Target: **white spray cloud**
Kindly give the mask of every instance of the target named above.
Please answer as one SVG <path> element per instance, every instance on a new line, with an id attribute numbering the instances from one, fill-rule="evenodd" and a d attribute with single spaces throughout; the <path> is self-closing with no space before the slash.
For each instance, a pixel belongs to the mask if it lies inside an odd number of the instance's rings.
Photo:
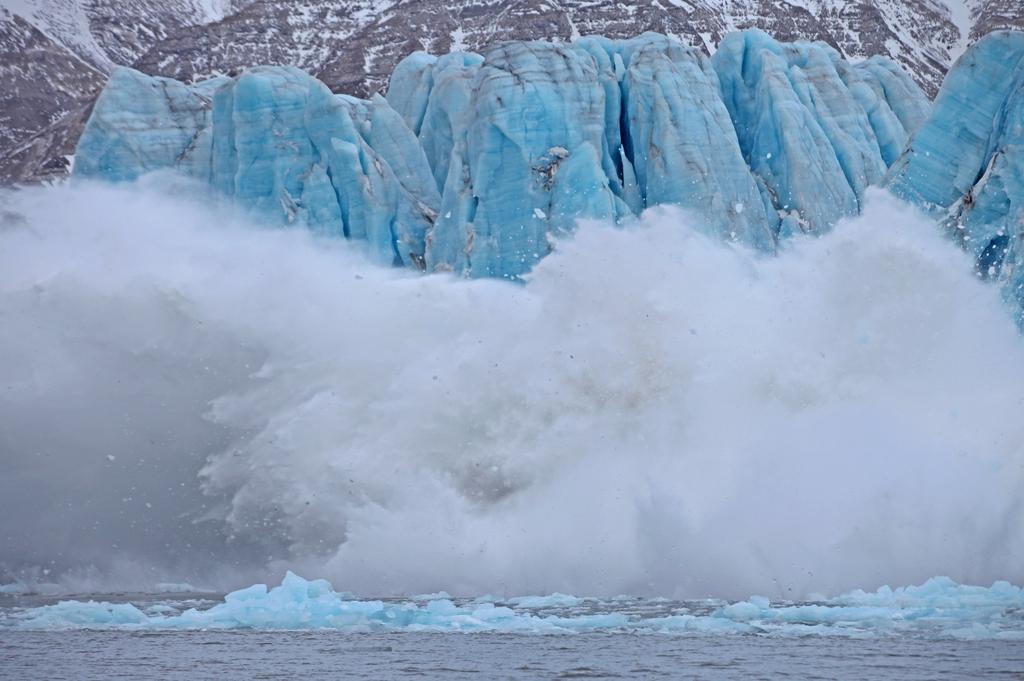
<path id="1" fill-rule="evenodd" d="M 371 266 L 352 245 L 252 225 L 223 207 L 178 199 L 146 186 L 122 188 L 83 186 L 6 194 L 7 219 L 0 231 L 0 458 L 0 563 L 16 574 L 27 565 L 50 565 L 144 585 L 171 580 L 236 585 L 289 567 L 359 593 L 628 593 L 688 596 L 798 596 L 921 581 L 939 573 L 964 582 L 1024 581 L 1024 420 L 1024 346 L 993 289 L 976 280 L 967 259 L 920 216 L 883 194 L 871 195 L 865 214 L 822 238 L 794 241 L 778 258 L 765 258 L 701 237 L 677 210 L 653 210 L 626 230 L 588 223 L 537 268 L 525 285 L 421 275 Z"/>

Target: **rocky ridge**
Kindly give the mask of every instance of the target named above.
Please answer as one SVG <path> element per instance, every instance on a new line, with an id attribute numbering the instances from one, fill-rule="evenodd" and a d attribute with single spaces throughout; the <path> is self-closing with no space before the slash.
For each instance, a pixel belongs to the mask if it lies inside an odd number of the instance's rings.
<path id="1" fill-rule="evenodd" d="M 7 12 L 0 16 L 0 50 L 5 52 L 4 73 L 7 95 L 0 100 L 0 180 L 7 182 L 45 179 L 65 172 L 92 102 L 113 65 L 131 65 L 142 72 L 191 82 L 261 64 L 298 66 L 326 83 L 333 91 L 363 96 L 386 89 L 388 76 L 400 59 L 419 49 L 438 54 L 456 50 L 482 51 L 499 42 L 539 38 L 566 42 L 591 33 L 624 39 L 649 30 L 663 33 L 711 54 L 728 32 L 757 26 L 782 41 L 815 40 L 826 42 L 851 62 L 874 55 L 889 56 L 906 69 L 929 96 L 934 96 L 949 65 L 977 38 L 1000 28 L 1024 28 L 1024 7 L 1016 0 L 658 0 L 651 4 L 598 0 L 276 0 L 2 0 Z"/>

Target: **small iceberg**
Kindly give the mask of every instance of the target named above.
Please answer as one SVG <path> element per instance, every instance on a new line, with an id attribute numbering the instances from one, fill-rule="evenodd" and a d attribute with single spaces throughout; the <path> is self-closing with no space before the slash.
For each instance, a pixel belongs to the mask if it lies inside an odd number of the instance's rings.
<path id="1" fill-rule="evenodd" d="M 12 611 L 0 620 L 0 627 L 31 629 L 133 629 L 178 630 L 225 629 L 478 632 L 545 633 L 574 633 L 618 631 L 655 634 L 722 634 L 858 636 L 901 635 L 931 638 L 1024 640 L 1024 590 L 1003 581 L 988 587 L 962 585 L 943 577 L 933 578 L 921 585 L 895 589 L 884 587 L 874 592 L 857 591 L 816 603 L 774 603 L 761 596 L 708 609 L 707 604 L 651 600 L 651 609 L 624 611 L 621 600 L 584 599 L 563 594 L 508 599 L 505 606 L 477 600 L 460 603 L 448 597 L 422 601 L 357 600 L 337 591 L 326 580 L 307 580 L 289 571 L 279 586 L 255 585 L 227 594 L 222 602 L 207 609 L 190 608 L 181 612 L 172 607 L 149 607 L 145 611 L 129 603 L 62 601 L 57 604 Z M 572 610 L 586 601 L 588 608 L 584 615 Z"/>

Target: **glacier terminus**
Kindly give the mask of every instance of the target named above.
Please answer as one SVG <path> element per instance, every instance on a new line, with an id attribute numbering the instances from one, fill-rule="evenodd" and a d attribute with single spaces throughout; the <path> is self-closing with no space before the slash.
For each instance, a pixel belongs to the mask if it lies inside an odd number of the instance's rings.
<path id="1" fill-rule="evenodd" d="M 726 36 L 712 56 L 655 32 L 622 41 L 588 36 L 569 43 L 534 41 L 500 43 L 481 54 L 454 52 L 441 56 L 415 52 L 397 64 L 387 94 L 366 100 L 331 93 L 325 85 L 294 67 L 258 67 L 191 85 L 117 68 L 99 99 L 78 146 L 74 176 L 124 182 L 156 170 L 174 170 L 197 179 L 271 221 L 302 224 L 319 233 L 366 241 L 378 262 L 474 277 L 518 278 L 530 270 L 579 219 L 626 220 L 653 206 L 671 204 L 689 211 L 710 235 L 771 254 L 791 234 L 822 234 L 843 218 L 859 214 L 867 187 L 879 185 L 937 214 L 977 260 L 980 273 L 1003 283 L 1012 302 L 1021 300 L 1019 240 L 1024 212 L 1024 34 L 998 31 L 977 42 L 953 67 L 934 104 L 893 60 L 878 55 L 853 64 L 824 43 L 783 43 L 754 28 Z"/>

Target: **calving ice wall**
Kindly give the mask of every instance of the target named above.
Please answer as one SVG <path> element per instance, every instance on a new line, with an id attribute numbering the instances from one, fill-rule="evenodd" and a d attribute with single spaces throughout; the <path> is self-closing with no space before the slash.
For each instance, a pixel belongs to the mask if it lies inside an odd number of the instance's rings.
<path id="1" fill-rule="evenodd" d="M 787 233 L 825 231 L 840 218 L 858 213 L 866 186 L 879 182 L 928 112 L 928 102 L 907 74 L 883 57 L 851 65 L 823 44 L 781 44 L 755 29 L 726 37 L 713 59 L 657 33 L 619 42 L 593 36 L 568 44 L 512 41 L 481 54 L 454 53 L 438 58 L 417 52 L 396 67 L 387 97 L 368 101 L 332 95 L 325 85 L 293 68 L 254 68 L 233 79 L 217 79 L 190 86 L 124 69 L 116 72 L 100 98 L 78 148 L 76 176 L 128 181 L 152 170 L 174 169 L 202 180 L 271 219 L 304 223 L 314 230 L 365 240 L 379 261 L 473 276 L 519 277 L 551 250 L 553 239 L 574 228 L 578 218 L 625 219 L 653 205 L 674 204 L 692 212 L 705 231 L 770 253 Z"/>
<path id="2" fill-rule="evenodd" d="M 75 176 L 128 181 L 154 169 L 173 168 L 199 179 L 257 211 L 284 221 L 304 223 L 315 231 L 367 241 L 380 262 L 413 265 L 422 261 L 425 237 L 436 216 L 439 196 L 416 138 L 380 96 L 370 101 L 334 95 L 322 84 L 296 68 L 253 68 L 235 79 L 215 79 L 190 87 L 169 79 L 151 78 L 127 68 L 115 71 L 100 98 L 77 150 Z"/>
<path id="3" fill-rule="evenodd" d="M 262 69 L 192 87 L 121 70 L 100 102 L 80 151 L 79 174 L 120 181 L 168 168 L 131 186 L 83 182 L 7 195 L 0 238 L 0 400 L 9 455 L 0 485 L 0 565 L 12 574 L 44 565 L 62 584 L 90 564 L 120 590 L 144 580 L 237 586 L 291 568 L 365 594 L 545 592 L 794 598 L 949 576 L 963 583 L 1021 582 L 1024 427 L 1006 411 L 1024 400 L 1024 349 L 995 294 L 921 212 L 868 185 L 879 182 L 941 214 L 974 245 L 997 218 L 1008 241 L 973 253 L 986 276 L 1007 275 L 1019 225 L 1014 54 L 1019 36 L 995 35 L 962 60 L 929 119 L 924 102 L 898 93 L 883 61 L 829 69 L 817 47 L 776 45 L 760 34 L 744 34 L 709 61 L 652 35 L 619 44 L 592 38 L 570 46 L 512 45 L 485 55 L 412 56 L 393 78 L 389 100 L 339 98 L 298 70 Z M 619 228 L 585 220 L 516 286 L 481 275 L 513 275 L 547 252 L 548 237 L 573 228 L 577 214 L 619 219 Z M 848 211 L 860 213 L 817 239 L 791 239 L 775 258 L 720 242 L 731 239 L 771 251 L 789 231 L 819 232 Z M 227 204 L 176 199 L 206 186 L 237 199 L 250 215 Z M 251 213 L 312 229 L 253 229 Z M 777 616 L 754 601 L 732 613 L 765 621 Z M 478 280 L 416 275 L 417 268 L 457 270 Z M 396 268 L 371 266 L 351 247 L 361 245 Z M 946 109 L 980 107 L 965 129 Z"/>
<path id="4" fill-rule="evenodd" d="M 1024 32 L 996 32 L 981 40 L 963 56 L 948 76 L 936 101 L 934 113 L 913 138 L 906 151 L 894 166 L 887 185 L 896 194 L 927 208 L 937 216 L 957 241 L 975 257 L 979 276 L 999 282 L 1009 303 L 1017 310 L 1019 324 L 1024 322 L 1024 244 L 1021 239 L 1024 229 Z"/>

